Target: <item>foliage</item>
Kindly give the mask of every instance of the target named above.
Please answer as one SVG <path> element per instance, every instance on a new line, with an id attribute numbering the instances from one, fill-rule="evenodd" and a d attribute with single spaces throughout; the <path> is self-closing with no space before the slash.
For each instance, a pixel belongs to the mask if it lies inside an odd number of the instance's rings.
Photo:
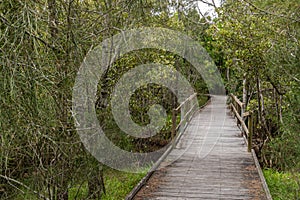
<path id="1" fill-rule="evenodd" d="M 289 148 L 289 151 L 282 150 L 286 145 L 299 146 L 298 131 L 300 127 L 299 122 L 299 89 L 300 85 L 299 76 L 299 33 L 300 29 L 299 24 L 299 6 L 297 1 L 289 1 L 288 5 L 276 0 L 269 1 L 249 0 L 245 1 L 243 0 L 235 1 L 227 0 L 218 11 L 218 17 L 208 31 L 209 34 L 213 35 L 213 45 L 217 48 L 221 48 L 225 58 L 225 67 L 227 71 L 225 75 L 227 83 L 227 90 L 234 93 L 243 98 L 246 107 L 257 110 L 258 114 L 258 127 L 261 127 L 258 136 L 256 145 L 258 150 L 263 150 L 261 156 L 261 160 L 265 165 L 270 167 L 285 168 L 285 166 L 294 167 L 300 162 L 298 148 Z"/>
<path id="2" fill-rule="evenodd" d="M 114 176 L 109 176 L 109 174 L 106 175 L 106 185 L 108 189 L 106 195 L 102 198 L 105 200 L 113 199 L 117 200 L 120 199 L 124 199 L 126 196 L 137 184 L 146 174 L 146 172 L 138 174 L 124 173 L 122 173 L 114 171 L 112 174 Z"/>
<path id="3" fill-rule="evenodd" d="M 102 199 L 107 200 L 105 199 L 111 200 L 116 199 L 114 200 L 124 199 L 126 196 L 135 186 L 146 174 L 146 169 L 144 172 L 137 174 L 120 172 L 109 168 L 105 168 L 105 184 L 107 189 L 106 193 L 103 197 Z M 87 199 L 88 195 L 88 185 L 85 179 L 82 183 L 81 181 L 75 186 L 70 188 L 69 191 L 69 200 Z M 24 194 L 18 194 L 20 195 L 14 197 L 14 199 L 19 200 L 28 199 L 33 200 L 38 199 L 37 197 L 29 192 Z M 29 179 L 28 182 L 30 181 Z"/>
<path id="4" fill-rule="evenodd" d="M 71 100 L 72 89 L 75 77 L 82 61 L 89 50 L 99 44 L 105 39 L 123 30 L 145 26 L 153 27 L 157 26 L 179 30 L 184 30 L 184 24 L 178 19 L 179 13 L 172 12 L 173 2 L 148 0 L 134 1 L 129 0 L 69 1 L 61 0 L 33 1 L 3 0 L 0 6 L 0 91 L 0 144 L 0 198 L 13 198 L 11 194 L 25 193 L 32 196 L 26 198 L 42 195 L 50 199 L 66 199 L 71 195 L 77 192 L 78 181 L 89 183 L 98 177 L 99 164 L 85 151 L 75 130 L 72 117 Z M 128 137 L 117 129 L 110 113 L 110 106 L 102 101 L 109 100 L 111 90 L 123 73 L 141 63 L 157 62 L 175 67 L 182 73 L 190 78 L 197 90 L 205 94 L 206 88 L 201 79 L 197 79 L 191 66 L 183 60 L 168 52 L 146 50 L 126 55 L 115 62 L 99 84 L 98 94 L 100 101 L 96 105 L 99 119 L 103 119 L 101 124 L 107 131 L 110 138 L 118 145 L 126 150 L 138 151 L 151 150 L 151 146 L 159 146 L 170 139 L 169 128 L 170 122 L 159 136 L 146 144 L 145 148 L 144 142 Z M 161 103 L 170 111 L 175 106 L 174 97 L 168 90 L 155 85 L 140 89 L 131 100 L 131 111 L 137 123 L 147 124 L 147 108 L 154 103 Z M 188 34 L 195 36 L 202 31 L 192 30 Z M 164 102 L 158 99 L 163 96 Z M 147 98 L 147 103 L 141 100 Z M 84 176 L 84 180 L 77 179 Z M 197 17 L 194 11 L 193 16 Z"/>
<path id="5" fill-rule="evenodd" d="M 299 8 L 299 2 L 295 0 L 283 3 L 282 1 L 274 0 L 240 0 L 236 1 L 232 0 L 227 0 L 218 11 L 219 17 L 214 21 L 214 25 L 208 29 L 208 33 L 213 36 L 213 44 L 215 48 L 221 49 L 224 55 L 226 74 L 225 73 L 227 90 L 243 98 L 247 110 L 254 110 L 259 115 L 255 118 L 258 123 L 254 129 L 255 143 L 255 149 L 259 155 L 261 163 L 265 168 L 273 168 L 274 170 L 266 170 L 265 175 L 272 194 L 274 199 L 299 199 L 299 191 L 300 142 L 299 134 L 300 126 L 299 115 L 300 101 L 299 96 L 300 92 L 299 49 L 300 45 L 299 40 L 300 23 Z M 281 173 L 275 171 L 275 170 L 286 171 Z"/>
<path id="6" fill-rule="evenodd" d="M 248 109 L 257 109 L 260 132 L 256 133 L 258 149 L 262 150 L 260 157 L 265 166 L 272 167 L 282 170 L 298 171 L 300 164 L 299 151 L 300 81 L 300 52 L 299 45 L 300 27 L 299 4 L 298 0 L 292 0 L 284 3 L 278 0 L 227 0 L 218 11 L 218 18 L 211 20 L 200 15 L 193 1 L 165 1 L 143 0 L 135 1 L 129 0 L 69 1 L 61 0 L 35 1 L 3 0 L 0 5 L 0 133 L 0 198 L 15 198 L 11 194 L 18 196 L 22 193 L 26 194 L 25 198 L 32 198 L 43 195 L 50 199 L 66 199 L 78 192 L 82 195 L 88 193 L 88 185 L 101 174 L 101 165 L 85 151 L 75 130 L 71 107 L 71 95 L 76 73 L 87 52 L 107 38 L 124 30 L 145 26 L 152 27 L 163 27 L 184 32 L 204 46 L 218 65 L 226 83 L 227 91 L 243 96 Z M 96 109 L 102 126 L 107 132 L 108 136 L 115 144 L 128 151 L 150 151 L 165 145 L 170 138 L 170 121 L 171 111 L 177 104 L 175 96 L 166 88 L 153 84 L 137 90 L 130 100 L 130 111 L 135 122 L 142 125 L 149 123 L 147 112 L 150 106 L 157 103 L 163 105 L 168 113 L 168 121 L 161 133 L 147 141 L 126 136 L 116 126 L 111 113 L 110 96 L 114 86 L 122 75 L 139 64 L 155 62 L 174 67 L 190 81 L 198 93 L 207 93 L 207 88 L 200 76 L 192 66 L 183 59 L 169 52 L 161 50 L 146 49 L 127 54 L 113 63 L 102 77 L 98 86 Z M 129 188 L 119 184 L 123 181 L 104 174 L 108 192 L 118 184 L 118 191 L 124 195 L 134 183 L 128 181 Z M 131 179 L 135 182 L 141 177 L 115 172 L 114 175 Z M 78 181 L 82 181 L 84 190 L 78 189 Z"/>
<path id="7" fill-rule="evenodd" d="M 288 173 L 278 172 L 271 169 L 267 169 L 265 170 L 264 171 L 264 175 L 266 179 L 269 189 L 273 199 L 276 200 L 290 200 L 299 199 L 300 195 L 300 181 L 299 183 L 300 178 L 300 174 L 293 174 L 295 175 Z"/>

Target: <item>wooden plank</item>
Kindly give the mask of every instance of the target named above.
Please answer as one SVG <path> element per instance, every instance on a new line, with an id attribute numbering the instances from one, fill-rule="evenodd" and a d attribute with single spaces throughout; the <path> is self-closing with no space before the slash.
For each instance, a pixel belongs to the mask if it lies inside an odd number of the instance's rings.
<path id="1" fill-rule="evenodd" d="M 201 112 L 194 116 L 189 125 L 181 136 L 179 141 L 161 163 L 148 181 L 135 196 L 135 199 L 233 199 L 268 199 L 265 193 L 253 158 L 251 153 L 247 152 L 247 147 L 244 139 L 240 135 L 234 119 L 229 113 L 224 102 L 227 97 L 215 96 L 211 100 L 211 104 L 204 108 Z M 171 159 L 175 159 L 174 163 Z"/>
<path id="2" fill-rule="evenodd" d="M 247 111 L 249 112 L 244 112 L 242 115 L 242 117 L 246 117 L 252 114 L 250 113 L 252 112 Z"/>

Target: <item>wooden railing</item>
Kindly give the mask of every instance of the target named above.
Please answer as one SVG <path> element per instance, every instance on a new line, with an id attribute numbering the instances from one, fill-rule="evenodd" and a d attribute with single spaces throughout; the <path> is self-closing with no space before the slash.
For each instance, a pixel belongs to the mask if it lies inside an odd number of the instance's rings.
<path id="1" fill-rule="evenodd" d="M 231 111 L 232 111 L 237 119 L 237 125 L 241 127 L 243 135 L 246 137 L 247 141 L 248 148 L 248 152 L 251 152 L 252 146 L 252 140 L 255 124 L 254 120 L 255 116 L 255 112 L 251 111 L 246 112 L 242 112 L 245 110 L 244 104 L 235 96 L 236 95 L 230 94 L 231 103 L 230 104 Z"/>
<path id="2" fill-rule="evenodd" d="M 174 146 L 179 138 L 180 133 L 183 132 L 191 119 L 194 113 L 194 110 L 197 105 L 197 93 L 195 93 L 192 95 L 179 105 L 177 108 L 173 109 L 172 114 L 172 126 L 171 135 L 173 143 L 173 147 Z M 180 121 L 177 125 L 177 118 L 179 113 L 181 113 L 181 116 Z"/>
<path id="3" fill-rule="evenodd" d="M 245 136 L 248 147 L 248 152 L 251 152 L 253 156 L 256 168 L 257 168 L 258 172 L 259 175 L 268 200 L 272 200 L 272 197 L 268 188 L 268 186 L 265 179 L 258 160 L 254 149 L 252 149 L 252 140 L 253 134 L 258 122 L 258 115 L 256 111 L 254 111 L 242 112 L 245 110 L 245 106 L 237 97 L 232 94 L 230 94 L 230 106 L 231 110 L 234 114 L 237 119 L 237 124 L 241 126 L 243 136 Z"/>

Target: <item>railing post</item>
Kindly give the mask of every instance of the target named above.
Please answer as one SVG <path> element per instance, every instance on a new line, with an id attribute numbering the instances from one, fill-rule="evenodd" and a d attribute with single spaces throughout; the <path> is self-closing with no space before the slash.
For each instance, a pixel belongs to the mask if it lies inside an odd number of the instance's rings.
<path id="1" fill-rule="evenodd" d="M 174 108 L 172 111 L 172 129 L 171 136 L 173 144 L 172 144 L 174 148 L 175 143 L 174 139 L 176 130 L 176 111 Z"/>
<path id="2" fill-rule="evenodd" d="M 240 116 L 243 116 L 243 108 L 244 104 L 243 103 L 240 107 Z"/>
<path id="3" fill-rule="evenodd" d="M 230 99 L 229 104 L 230 102 L 229 107 L 230 105 L 230 110 L 233 111 L 232 104 L 233 106 L 233 99 L 231 93 L 230 95 Z"/>
<path id="4" fill-rule="evenodd" d="M 248 128 L 249 134 L 247 140 L 248 138 L 248 152 L 251 152 L 252 147 L 252 143 L 253 129 L 253 112 L 250 111 L 248 118 Z"/>
<path id="5" fill-rule="evenodd" d="M 234 105 L 237 112 L 239 115 L 239 105 L 236 100 L 234 100 L 235 104 L 236 105 Z M 237 126 L 241 125 L 240 124 L 240 122 L 238 119 L 237 121 Z"/>

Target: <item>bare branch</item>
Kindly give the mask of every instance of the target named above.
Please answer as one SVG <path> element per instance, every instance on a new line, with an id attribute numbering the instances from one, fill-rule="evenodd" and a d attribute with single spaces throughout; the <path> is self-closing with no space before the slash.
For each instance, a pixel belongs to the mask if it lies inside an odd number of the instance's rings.
<path id="1" fill-rule="evenodd" d="M 211 23 L 210 22 L 207 18 L 201 11 L 198 5 L 197 8 L 197 9 L 200 15 L 204 18 L 207 23 Z"/>
<path id="2" fill-rule="evenodd" d="M 42 44 L 56 52 L 61 53 L 61 51 L 54 46 L 49 44 L 49 43 L 44 40 L 38 36 L 32 33 L 27 30 L 24 30 L 25 34 L 29 36 L 34 38 L 35 39 L 41 42 Z M 0 17 L 3 22 L 4 23 L 8 26 L 15 28 L 20 28 L 13 25 L 1 14 L 0 13 Z"/>
<path id="3" fill-rule="evenodd" d="M 48 200 L 50 199 L 46 197 L 38 192 L 31 189 L 30 187 L 19 181 L 6 176 L 0 174 L 0 178 L 2 178 L 8 181 L 9 182 L 13 182 L 27 189 L 28 190 L 29 190 L 40 197 L 41 198 L 46 199 L 44 200 Z"/>
<path id="4" fill-rule="evenodd" d="M 196 3 L 200 2 L 208 5 L 208 6 L 212 6 L 215 7 L 214 1 L 213 3 L 210 3 L 210 2 L 203 0 L 197 0 L 192 2 L 198 2 Z"/>

